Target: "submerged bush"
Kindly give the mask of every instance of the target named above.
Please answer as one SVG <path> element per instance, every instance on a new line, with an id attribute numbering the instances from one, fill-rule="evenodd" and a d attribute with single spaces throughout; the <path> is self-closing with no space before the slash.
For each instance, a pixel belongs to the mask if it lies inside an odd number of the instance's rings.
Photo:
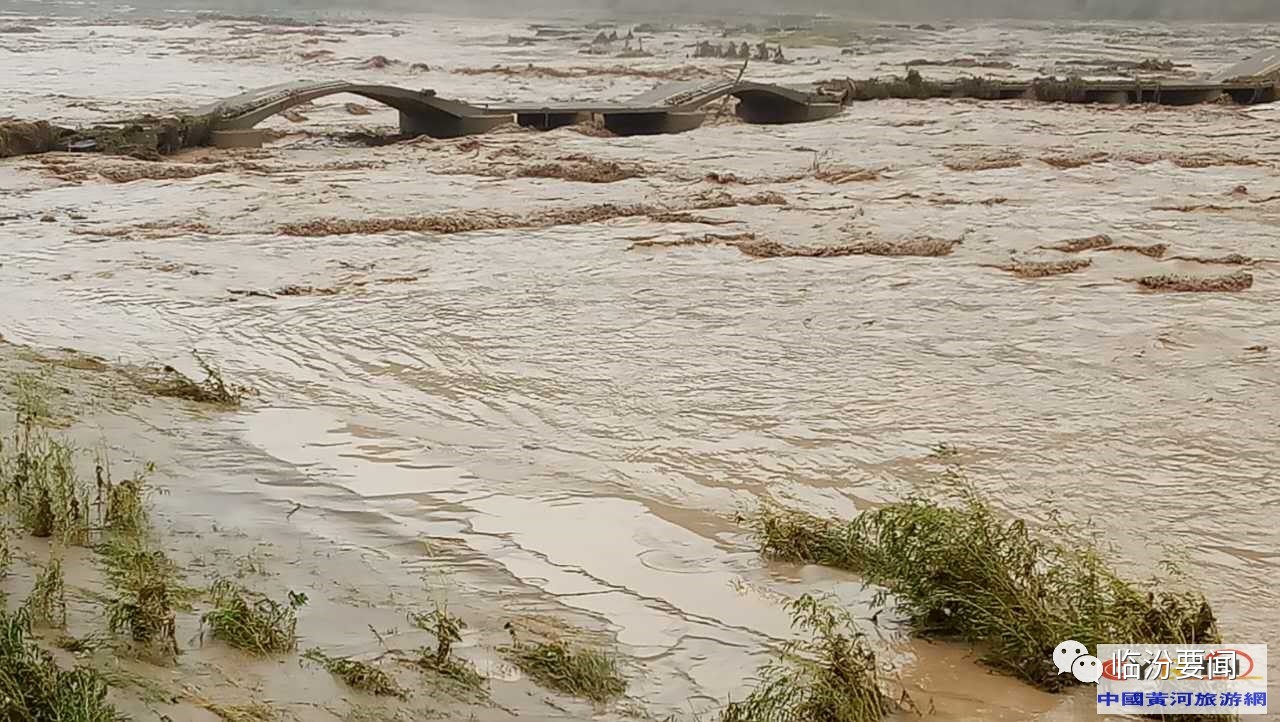
<path id="1" fill-rule="evenodd" d="M 85 544 L 89 533 L 90 492 L 77 476 L 74 465 L 74 451 L 69 444 L 53 437 L 38 423 L 38 418 L 20 413 L 18 425 L 10 441 L 0 447 L 0 479 L 5 497 L 14 504 L 18 525 L 30 535 L 39 538 L 55 538 L 66 544 Z"/>
<path id="2" fill-rule="evenodd" d="M 158 396 L 176 398 L 229 407 L 238 407 L 250 392 L 246 386 L 226 382 L 220 369 L 193 350 L 192 355 L 205 374 L 203 381 L 196 381 L 170 366 L 164 366 L 158 378 L 145 379 L 140 382 L 149 392 Z"/>
<path id="3" fill-rule="evenodd" d="M 176 637 L 175 609 L 180 603 L 185 590 L 181 587 L 178 569 L 167 557 L 163 551 L 149 547 L 143 539 L 135 537 L 119 537 L 105 544 L 99 549 L 105 569 L 108 584 L 114 593 L 107 607 L 109 627 L 112 633 L 128 632 L 133 640 L 145 645 L 158 645 L 163 653 L 175 655 L 179 652 Z"/>
<path id="4" fill-rule="evenodd" d="M 615 658 L 601 650 L 590 648 L 575 648 L 560 640 L 545 642 L 517 643 L 507 649 L 508 656 L 518 668 L 539 684 L 564 693 L 602 703 L 615 699 L 625 693 L 627 685 L 618 668 Z"/>
<path id="5" fill-rule="evenodd" d="M 297 610 L 307 603 L 306 594 L 289 592 L 287 603 L 283 604 L 224 579 L 214 583 L 211 590 L 214 608 L 204 615 L 203 622 L 209 625 L 213 637 L 240 649 L 259 655 L 292 652 L 297 646 L 296 626 L 297 622 Z"/>
<path id="6" fill-rule="evenodd" d="M 1213 644 L 1220 641 L 1211 607 L 1202 595 L 1190 592 L 1150 591 L 1120 577 L 1104 563 L 1095 547 L 1089 544 L 1077 549 L 1033 536 L 1023 522 L 1000 519 L 966 484 L 959 506 L 947 506 L 917 498 L 866 512 L 851 521 L 828 519 L 797 511 L 763 507 L 748 521 L 764 553 L 780 559 L 820 564 L 848 570 L 883 588 L 876 601 L 883 606 L 889 593 L 914 630 L 921 635 L 958 638 L 979 646 L 985 664 L 1049 691 L 1077 682 L 1071 675 L 1059 675 L 1052 661 L 1052 650 L 1064 639 L 1076 640 L 1089 647 L 1105 643 Z"/>
<path id="7" fill-rule="evenodd" d="M 109 466 L 104 457 L 100 456 L 96 468 L 97 502 L 101 508 L 102 524 L 105 529 L 127 535 L 136 535 L 148 529 L 150 525 L 150 517 L 147 501 L 152 489 L 147 485 L 146 476 L 154 470 L 154 464 L 148 463 L 141 472 L 133 478 L 114 483 L 111 477 Z"/>
<path id="8" fill-rule="evenodd" d="M 50 559 L 42 571 L 36 576 L 32 591 L 23 606 L 29 614 L 29 619 L 36 624 L 56 628 L 66 627 L 67 613 L 64 578 L 60 559 Z"/>
<path id="9" fill-rule="evenodd" d="M 761 668 L 759 685 L 745 700 L 729 704 L 718 718 L 722 722 L 875 722 L 898 707 L 882 689 L 875 655 L 847 612 L 830 601 L 806 594 L 788 604 L 793 627 L 810 634 L 810 639 L 786 643 L 774 661 Z"/>
<path id="10" fill-rule="evenodd" d="M 89 668 L 61 669 L 50 654 L 42 650 L 30 639 L 31 621 L 26 611 L 8 612 L 0 610 L 0 720 L 40 722 L 123 722 L 129 718 L 116 710 L 106 699 L 108 685 L 101 675 Z"/>
<path id="11" fill-rule="evenodd" d="M 461 641 L 461 630 L 465 628 L 465 624 L 461 618 L 451 615 L 443 604 L 439 604 L 431 613 L 410 613 L 408 618 L 413 625 L 436 636 L 436 649 L 423 648 L 419 650 L 418 666 L 441 675 L 469 689 L 477 689 L 482 688 L 486 680 L 469 661 L 456 659 L 451 653 L 453 643 Z"/>

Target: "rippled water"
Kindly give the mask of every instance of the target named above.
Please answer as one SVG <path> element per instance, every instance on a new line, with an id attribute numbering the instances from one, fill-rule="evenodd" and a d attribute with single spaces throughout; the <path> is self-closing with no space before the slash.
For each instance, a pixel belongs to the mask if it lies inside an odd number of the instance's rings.
<path id="1" fill-rule="evenodd" d="M 195 346 L 264 394 L 238 421 L 238 443 L 293 466 L 296 499 L 323 505 L 332 486 L 359 496 L 361 510 L 389 531 L 388 548 L 426 532 L 460 542 L 494 585 L 596 614 L 649 670 L 634 691 L 658 710 L 679 710 L 742 693 L 768 642 L 789 634 L 775 595 L 816 587 L 862 596 L 855 579 L 761 562 L 732 520 L 736 508 L 767 497 L 840 514 L 930 488 L 943 463 L 930 450 L 942 443 L 1000 509 L 1039 522 L 1054 514 L 1098 528 L 1127 572 L 1148 574 L 1167 553 L 1181 557 L 1218 607 L 1228 640 L 1276 641 L 1279 625 L 1275 467 L 1280 295 L 1272 263 L 1254 266 L 1255 286 L 1240 294 L 1149 295 L 1121 278 L 1172 272 L 1207 274 L 1232 270 L 1120 252 L 1093 252 L 1091 268 L 1063 277 L 1024 281 L 988 266 L 1016 258 L 1062 258 L 1036 246 L 1102 232 L 1125 244 L 1169 243 L 1171 256 L 1239 254 L 1278 261 L 1280 107 L 1119 108 L 1005 103 L 888 101 L 855 105 L 833 120 L 783 128 L 719 124 L 674 137 L 593 138 L 568 130 L 483 136 L 480 152 L 437 141 L 358 149 L 294 133 L 247 159 L 260 165 L 186 179 L 112 183 L 92 173 L 96 159 L 67 159 L 90 174 L 70 181 L 34 157 L 0 163 L 0 330 L 9 340 L 70 347 L 134 361 L 174 362 Z M 527 22 L 408 17 L 336 26 L 327 35 L 269 34 L 254 24 L 95 22 L 78 13 L 56 20 L 11 16 L 41 32 L 0 36 L 0 92 L 11 115 L 75 123 L 197 105 L 250 87 L 304 77 L 370 79 L 472 100 L 628 97 L 655 81 L 619 75 L 567 79 L 451 73 L 490 64 L 663 69 L 698 62 L 709 71 L 735 73 L 737 63 L 688 60 L 686 44 L 710 34 L 695 27 L 645 43 L 658 57 L 638 61 L 580 56 L 573 40 L 510 48 L 506 35 L 530 35 Z M 869 25 L 844 56 L 837 46 L 787 48 L 796 65 L 750 67 L 749 78 L 784 82 L 882 73 L 908 60 L 998 52 L 1021 78 L 1064 59 L 1169 57 L 1208 72 L 1265 43 L 1267 27 L 983 24 L 929 33 Z M 728 190 L 781 192 L 790 204 L 699 211 L 738 224 L 715 228 L 634 218 L 582 225 L 436 235 L 412 233 L 291 237 L 275 232 L 282 223 L 328 217 L 379 218 L 471 209 L 526 210 L 604 202 L 675 201 L 714 186 L 697 180 L 711 171 L 764 180 L 803 173 L 814 165 L 884 169 L 881 180 L 834 185 L 811 178 Z M 1077 706 L 977 672 L 961 651 L 918 644 L 904 649 L 909 680 L 937 700 L 934 717 L 983 719 L 1078 715 Z M 951 257 L 753 259 L 726 245 L 627 250 L 634 239 L 707 233 L 748 230 L 788 244 L 836 244 L 853 235 L 964 238 Z M 607 185 L 455 173 L 477 154 L 505 147 L 546 159 L 569 153 L 644 164 L 643 176 Z M 392 110 L 349 116 L 342 97 L 322 100 L 299 125 L 277 117 L 267 125 L 290 132 L 395 123 Z M 336 295 L 268 298 L 230 294 L 294 284 L 338 288 Z M 1107 152 L 1110 160 L 1063 170 L 1041 158 Z M 1022 164 L 978 172 L 947 167 L 993 154 Z M 385 71 L 355 67 L 375 53 L 405 61 Z M 201 223 L 213 233 L 136 226 Z M 322 62 L 297 59 L 318 45 L 335 51 Z"/>

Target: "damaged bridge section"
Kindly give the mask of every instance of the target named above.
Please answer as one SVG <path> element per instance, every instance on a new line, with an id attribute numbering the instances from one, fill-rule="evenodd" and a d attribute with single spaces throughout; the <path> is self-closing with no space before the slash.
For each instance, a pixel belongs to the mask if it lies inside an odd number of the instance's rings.
<path id="1" fill-rule="evenodd" d="M 731 95 L 738 99 L 736 113 L 749 123 L 794 123 L 828 118 L 841 112 L 841 100 L 816 90 L 740 81 L 680 82 L 667 83 L 625 101 L 613 103 L 569 102 L 477 105 L 438 97 L 433 90 L 412 90 L 391 86 L 332 81 L 296 81 L 249 91 L 193 111 L 194 115 L 212 117 L 211 143 L 225 147 L 248 147 L 262 144 L 263 134 L 254 127 L 266 118 L 314 100 L 335 94 L 354 94 L 398 110 L 402 133 L 445 138 L 481 133 L 512 121 L 531 127 L 547 129 L 580 122 L 599 115 L 608 129 L 623 136 L 680 132 L 700 126 L 705 117 L 704 106 Z"/>

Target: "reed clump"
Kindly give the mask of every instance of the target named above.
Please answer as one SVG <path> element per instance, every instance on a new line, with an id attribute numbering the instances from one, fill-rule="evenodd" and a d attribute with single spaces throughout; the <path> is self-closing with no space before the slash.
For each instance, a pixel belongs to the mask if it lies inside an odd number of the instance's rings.
<path id="1" fill-rule="evenodd" d="M 183 605 L 188 592 L 181 584 L 179 570 L 163 551 L 150 545 L 142 537 L 120 535 L 101 545 L 99 551 L 108 584 L 114 595 L 107 602 L 108 625 L 112 633 L 128 633 L 132 640 L 147 647 L 155 647 L 165 655 L 176 656 L 179 652 L 176 636 L 176 610 Z"/>
<path id="2" fill-rule="evenodd" d="M 82 545 L 87 543 L 90 530 L 90 492 L 88 486 L 78 477 L 74 463 L 75 451 L 70 443 L 52 435 L 48 429 L 51 419 L 47 386 L 33 377 L 20 377 L 15 384 L 17 406 L 15 427 L 10 438 L 0 441 L 0 493 L 10 505 L 19 527 L 33 537 L 54 539 L 66 545 Z"/>
<path id="3" fill-rule="evenodd" d="M 506 654 L 517 667 L 540 685 L 567 694 L 601 703 L 606 703 L 621 696 L 627 690 L 627 683 L 620 671 L 615 657 L 600 649 L 570 645 L 562 640 L 519 642 L 505 649 Z"/>
<path id="4" fill-rule="evenodd" d="M 209 626 L 213 637 L 239 649 L 261 656 L 291 652 L 297 648 L 296 626 L 298 610 L 308 602 L 305 594 L 290 591 L 284 604 L 247 589 L 227 579 L 218 579 L 212 586 L 210 591 L 214 608 L 204 614 L 202 621 Z"/>
<path id="5" fill-rule="evenodd" d="M 0 719 L 46 722 L 126 722 L 129 718 L 121 713 L 107 700 L 108 684 L 101 674 L 87 667 L 79 667 L 69 670 L 59 667 L 52 655 L 41 649 L 31 637 L 31 619 L 26 608 L 13 612 L 0 610 Z"/>
<path id="6" fill-rule="evenodd" d="M 848 521 L 816 516 L 802 511 L 765 506 L 750 515 L 748 523 L 763 552 L 774 558 L 832 566 L 855 573 L 882 589 L 876 603 L 886 606 L 892 593 L 893 605 L 922 636 L 960 639 L 980 648 L 982 661 L 997 670 L 1051 692 L 1076 681 L 1069 675 L 1059 675 L 1052 661 L 1052 650 L 1064 639 L 1077 640 L 1090 647 L 1120 639 L 1135 643 L 1217 643 L 1219 638 L 1213 611 L 1203 594 L 1170 590 L 1164 578 L 1143 585 L 1127 580 L 1110 568 L 1090 541 L 1070 545 L 1036 535 L 1020 520 L 1006 520 L 992 510 L 965 482 L 958 505 L 916 498 L 868 511 Z"/>
<path id="7" fill-rule="evenodd" d="M 801 720 L 820 722 L 876 722 L 899 707 L 884 690 L 876 657 L 862 632 L 858 630 L 849 613 L 828 599 L 806 594 L 788 604 L 793 627 L 809 634 L 806 639 L 788 642 L 771 662 L 760 669 L 758 686 L 743 701 L 730 703 L 720 714 L 718 722 L 791 722 Z"/>
<path id="8" fill-rule="evenodd" d="M 55 558 L 49 560 L 43 569 L 37 575 L 31 592 L 24 604 L 24 608 L 28 611 L 30 621 L 35 624 L 55 628 L 65 628 L 67 620 L 67 610 L 64 578 L 61 561 Z"/>

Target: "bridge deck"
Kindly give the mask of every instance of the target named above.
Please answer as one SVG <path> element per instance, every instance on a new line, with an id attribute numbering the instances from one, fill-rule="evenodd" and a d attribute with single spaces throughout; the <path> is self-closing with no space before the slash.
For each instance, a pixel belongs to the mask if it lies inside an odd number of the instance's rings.
<path id="1" fill-rule="evenodd" d="M 588 113 L 593 114 L 641 114 L 666 113 L 679 110 L 670 106 L 643 106 L 618 103 L 612 104 L 564 101 L 550 104 L 526 103 L 502 104 L 482 104 L 475 106 L 487 112 L 515 114 L 535 114 L 539 113 L 562 114 Z"/>

